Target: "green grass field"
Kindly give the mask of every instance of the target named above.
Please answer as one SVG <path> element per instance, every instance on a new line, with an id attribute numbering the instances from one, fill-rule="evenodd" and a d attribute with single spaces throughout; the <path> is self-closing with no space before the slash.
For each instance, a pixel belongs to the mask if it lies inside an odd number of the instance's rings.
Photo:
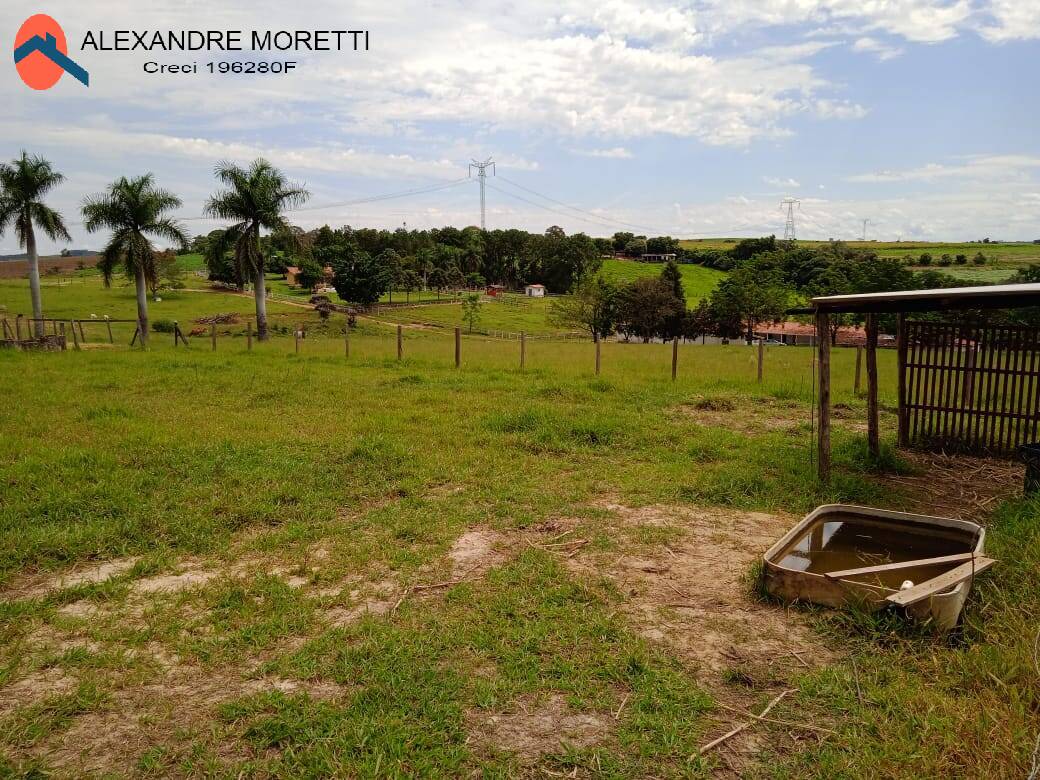
<path id="1" fill-rule="evenodd" d="M 0 351 L 0 431 L 0 772 L 3 776 L 448 777 L 464 776 L 710 777 L 734 766 L 751 778 L 1025 777 L 1040 724 L 1040 672 L 1031 661 L 1040 599 L 1040 504 L 1017 499 L 1021 469 L 999 467 L 1010 483 L 978 475 L 979 461 L 956 461 L 946 501 L 970 496 L 987 521 L 987 552 L 1001 562 L 973 590 L 963 631 L 944 639 L 897 618 L 774 605 L 755 593 L 756 560 L 803 512 L 838 500 L 906 510 L 934 500 L 934 476 L 894 450 L 895 354 L 879 353 L 885 455 L 875 464 L 864 451 L 864 400 L 853 393 L 854 350 L 835 350 L 833 374 L 835 477 L 827 488 L 816 483 L 811 455 L 812 351 L 800 347 L 767 347 L 764 383 L 757 384 L 755 350 L 740 346 L 680 346 L 678 381 L 670 381 L 670 346 L 605 343 L 598 377 L 591 343 L 531 340 L 523 373 L 516 341 L 463 337 L 461 369 L 454 368 L 450 333 L 407 328 L 400 362 L 392 329 L 372 325 L 353 333 L 346 358 L 339 321 L 325 338 L 316 322 L 296 355 L 294 340 L 280 336 L 247 352 L 243 338 L 220 331 L 216 353 L 203 338 L 186 351 L 158 338 L 149 353 L 115 346 L 45 354 Z M 49 290 L 44 305 L 78 307 L 80 294 L 123 313 L 127 291 L 82 285 Z M 218 293 L 184 293 L 184 318 L 249 299 Z M 711 752 L 700 747 L 748 720 L 753 725 Z M 765 722 L 747 717 L 787 690 Z"/>
<path id="2" fill-rule="evenodd" d="M 680 270 L 688 303 L 691 307 L 709 295 L 721 279 L 726 277 L 724 273 L 698 265 L 680 264 Z M 644 263 L 636 261 L 616 259 L 605 259 L 601 271 L 605 277 L 617 282 L 627 282 L 641 277 L 659 275 L 663 267 L 662 263 Z"/>

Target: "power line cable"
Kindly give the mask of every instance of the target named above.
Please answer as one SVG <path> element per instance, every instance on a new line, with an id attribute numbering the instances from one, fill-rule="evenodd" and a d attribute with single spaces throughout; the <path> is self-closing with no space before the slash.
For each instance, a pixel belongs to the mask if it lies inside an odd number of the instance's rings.
<path id="1" fill-rule="evenodd" d="M 661 229 L 644 225 L 633 223 L 602 215 L 592 211 L 573 206 L 564 202 L 543 194 L 511 180 L 504 176 L 498 175 L 498 179 L 504 181 L 513 186 L 526 191 L 539 197 L 565 207 L 594 217 L 601 222 L 614 223 L 647 231 L 660 234 L 664 232 Z"/>
<path id="2" fill-rule="evenodd" d="M 507 196 L 552 213 L 572 219 L 576 219 L 591 224 L 595 224 L 601 227 L 615 227 L 612 224 L 602 220 L 595 220 L 566 212 L 537 202 L 487 183 L 487 187 Z"/>

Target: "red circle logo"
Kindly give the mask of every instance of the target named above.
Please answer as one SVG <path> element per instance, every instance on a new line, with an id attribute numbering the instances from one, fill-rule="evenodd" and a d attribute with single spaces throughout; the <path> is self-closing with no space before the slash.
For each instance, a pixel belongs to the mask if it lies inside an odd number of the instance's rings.
<path id="1" fill-rule="evenodd" d="M 37 38 L 43 41 L 53 40 L 55 48 L 63 55 L 67 55 L 67 44 L 64 32 L 56 20 L 45 14 L 36 14 L 25 21 L 18 31 L 15 38 L 16 68 L 21 78 L 26 85 L 36 90 L 45 90 L 57 83 L 65 71 L 63 67 L 50 58 L 42 50 L 35 50 L 18 59 L 18 49 L 31 40 Z"/>

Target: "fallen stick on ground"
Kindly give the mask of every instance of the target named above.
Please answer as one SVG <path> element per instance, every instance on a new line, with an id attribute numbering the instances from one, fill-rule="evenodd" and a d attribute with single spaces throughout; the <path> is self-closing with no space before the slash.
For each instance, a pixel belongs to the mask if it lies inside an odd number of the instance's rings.
<path id="1" fill-rule="evenodd" d="M 698 753 L 703 754 L 729 739 L 752 725 L 757 720 L 763 719 L 779 701 L 795 690 L 791 689 L 782 692 L 776 697 L 757 715 L 749 714 L 754 720 L 744 722 L 725 734 L 701 747 Z"/>
<path id="2" fill-rule="evenodd" d="M 825 733 L 830 734 L 836 734 L 837 732 L 827 728 L 784 719 L 766 717 L 761 715 L 756 715 L 747 711 L 721 703 L 716 704 L 724 709 L 760 721 L 789 726 L 805 730 Z"/>
<path id="3" fill-rule="evenodd" d="M 620 705 L 614 714 L 614 719 L 617 720 L 620 718 L 621 713 L 630 697 L 632 693 L 626 693 Z"/>

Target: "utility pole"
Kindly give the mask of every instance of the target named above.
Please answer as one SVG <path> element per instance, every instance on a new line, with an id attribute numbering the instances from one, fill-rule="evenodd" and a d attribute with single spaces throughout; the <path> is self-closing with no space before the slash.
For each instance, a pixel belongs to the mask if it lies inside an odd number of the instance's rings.
<path id="1" fill-rule="evenodd" d="M 486 172 L 489 166 L 492 172 L 492 176 L 496 174 L 494 161 L 490 157 L 483 161 L 472 160 L 467 173 L 472 176 L 472 170 L 476 167 L 480 190 L 480 203 L 481 219 L 480 223 L 482 231 L 486 229 L 485 194 Z"/>
<path id="2" fill-rule="evenodd" d="M 863 228 L 861 241 L 867 241 L 867 229 L 871 219 L 863 219 Z"/>
<path id="3" fill-rule="evenodd" d="M 781 208 L 786 208 L 787 213 L 785 227 L 784 240 L 796 241 L 796 235 L 794 215 L 794 210 L 797 205 L 800 210 L 800 200 L 792 197 L 785 197 L 780 204 Z"/>

